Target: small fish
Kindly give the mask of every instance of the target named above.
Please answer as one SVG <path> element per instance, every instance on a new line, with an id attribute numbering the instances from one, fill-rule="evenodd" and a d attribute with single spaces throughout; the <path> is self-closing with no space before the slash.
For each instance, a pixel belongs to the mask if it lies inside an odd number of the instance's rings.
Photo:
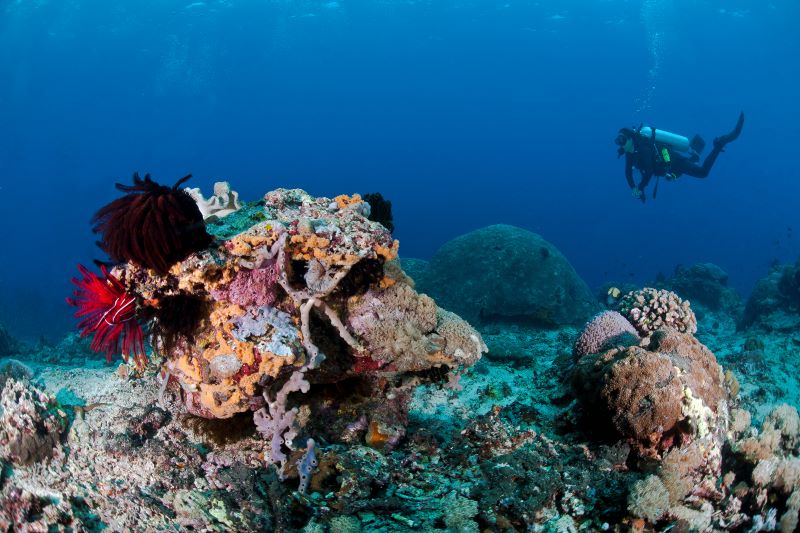
<path id="1" fill-rule="evenodd" d="M 76 405 L 72 406 L 73 412 L 82 418 L 86 415 L 85 414 L 95 409 L 106 406 L 111 405 L 108 403 L 96 402 L 98 403 L 94 403 L 85 405 Z"/>

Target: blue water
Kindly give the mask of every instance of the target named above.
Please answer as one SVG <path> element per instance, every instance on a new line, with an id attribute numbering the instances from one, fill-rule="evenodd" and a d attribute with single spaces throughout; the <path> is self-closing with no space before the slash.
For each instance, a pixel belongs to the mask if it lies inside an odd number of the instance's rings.
<path id="1" fill-rule="evenodd" d="M 556 2 L 416 1 L 218 1 L 17 0 L 0 2 L 0 191 L 4 199 L 0 299 L 0 320 L 19 336 L 60 335 L 74 324 L 64 300 L 75 265 L 99 257 L 88 221 L 97 208 L 117 196 L 113 182 L 128 182 L 133 171 L 148 172 L 165 184 L 193 172 L 192 184 L 208 191 L 215 180 L 226 179 L 249 201 L 276 187 L 299 187 L 317 195 L 380 191 L 393 202 L 402 256 L 428 258 L 448 239 L 490 223 L 510 223 L 536 231 L 560 248 L 591 287 L 612 279 L 644 282 L 679 265 L 710 260 L 728 271 L 731 284 L 745 295 L 773 260 L 794 261 L 800 251 L 800 187 L 796 159 L 800 136 L 800 36 L 800 6 L 796 1 L 650 0 L 571 0 Z M 630 196 L 612 141 L 618 128 L 646 123 L 690 136 L 698 132 L 708 141 L 732 128 L 740 109 L 748 115 L 742 136 L 722 154 L 707 181 L 686 177 L 659 186 L 659 197 L 643 205 Z"/>

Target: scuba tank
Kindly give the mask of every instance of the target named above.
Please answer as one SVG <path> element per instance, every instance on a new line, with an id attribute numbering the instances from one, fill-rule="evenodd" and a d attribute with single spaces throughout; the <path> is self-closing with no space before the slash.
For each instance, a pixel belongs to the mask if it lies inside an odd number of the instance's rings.
<path id="1" fill-rule="evenodd" d="M 691 143 L 687 137 L 672 133 L 663 130 L 647 127 L 641 127 L 638 132 L 643 137 L 647 139 L 651 139 L 658 143 L 667 145 L 676 150 L 683 152 L 689 151 L 691 147 Z"/>
<path id="2" fill-rule="evenodd" d="M 648 140 L 653 140 L 657 143 L 665 145 L 675 150 L 682 152 L 686 152 L 698 154 L 702 152 L 705 146 L 705 142 L 697 133 L 690 141 L 687 137 L 662 130 L 645 126 L 638 129 L 639 135 Z"/>

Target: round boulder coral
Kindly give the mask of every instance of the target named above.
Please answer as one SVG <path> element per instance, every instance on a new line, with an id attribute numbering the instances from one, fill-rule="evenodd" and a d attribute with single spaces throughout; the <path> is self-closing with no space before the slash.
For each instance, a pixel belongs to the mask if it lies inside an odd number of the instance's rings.
<path id="1" fill-rule="evenodd" d="M 638 291 L 632 291 L 623 296 L 618 305 L 620 313 L 627 318 L 642 335 L 646 336 L 662 327 L 670 327 L 680 332 L 694 334 L 697 330 L 697 321 L 688 301 L 683 300 L 676 294 L 670 291 L 651 288 L 645 288 Z"/>
<path id="2" fill-rule="evenodd" d="M 692 336 L 672 329 L 662 329 L 653 334 L 647 346 L 614 347 L 600 354 L 590 354 L 579 358 L 574 375 L 574 386 L 586 410 L 587 429 L 594 433 L 628 440 L 641 455 L 659 455 L 664 451 L 699 438 L 718 438 L 724 433 L 727 417 L 727 394 L 722 371 L 713 353 Z"/>
<path id="3" fill-rule="evenodd" d="M 639 339 L 637 332 L 626 318 L 616 311 L 604 311 L 594 316 L 585 326 L 575 343 L 573 349 L 573 355 L 577 357 L 600 352 L 616 345 L 622 345 L 629 346 L 638 343 Z"/>
<path id="4" fill-rule="evenodd" d="M 711 263 L 699 263 L 689 267 L 677 266 L 674 274 L 667 280 L 667 286 L 683 297 L 688 298 L 696 304 L 700 304 L 711 310 L 734 312 L 740 302 L 740 298 L 734 289 L 728 287 L 728 274 L 718 266 Z"/>
<path id="5" fill-rule="evenodd" d="M 432 258 L 423 279 L 416 279 L 419 290 L 432 296 L 440 306 L 453 312 L 472 323 L 509 322 L 540 325 L 547 327 L 582 323 L 598 309 L 598 304 L 588 287 L 557 248 L 535 233 L 509 225 L 491 225 L 458 237 L 444 244 Z"/>

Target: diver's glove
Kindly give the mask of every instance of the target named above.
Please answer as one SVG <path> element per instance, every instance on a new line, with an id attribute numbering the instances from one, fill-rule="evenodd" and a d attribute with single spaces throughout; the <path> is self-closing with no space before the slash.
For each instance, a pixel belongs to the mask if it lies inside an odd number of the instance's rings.
<path id="1" fill-rule="evenodd" d="M 634 186 L 631 190 L 631 195 L 632 193 L 633 198 L 639 199 L 642 197 L 643 193 L 639 188 L 635 187 Z"/>

